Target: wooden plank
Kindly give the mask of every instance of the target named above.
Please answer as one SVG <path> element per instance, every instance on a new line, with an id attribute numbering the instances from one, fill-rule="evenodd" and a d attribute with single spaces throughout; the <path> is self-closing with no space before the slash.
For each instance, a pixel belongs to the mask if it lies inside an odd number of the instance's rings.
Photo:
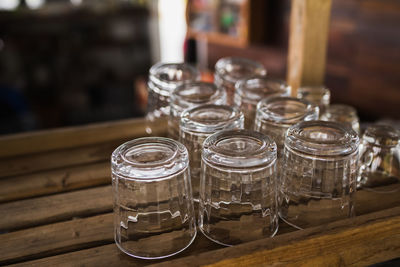
<path id="1" fill-rule="evenodd" d="M 130 138 L 135 138 L 147 135 L 146 130 L 146 121 L 141 117 L 140 119 L 132 119 L 113 122 L 90 124 L 92 125 L 63 128 L 27 133 L 8 135 L 0 137 L 0 157 L 7 157 L 47 151 L 58 149 L 62 149 L 95 144 L 109 141 L 117 139 Z M 166 120 L 159 123 L 152 125 L 153 135 L 165 135 L 166 131 Z"/>
<path id="2" fill-rule="evenodd" d="M 69 219 L 81 216 L 89 216 L 112 211 L 112 199 L 111 186 L 103 186 L 101 187 L 83 190 L 43 197 L 36 198 L 7 203 L 0 205 L 0 218 L 4 218 L 0 222 L 0 231 L 9 231 L 46 224 Z"/>
<path id="3" fill-rule="evenodd" d="M 327 39 L 329 28 L 330 14 L 331 4 L 332 0 L 292 0 L 290 20 L 288 63 L 287 80 L 288 84 L 292 86 L 292 95 L 296 96 L 298 87 L 304 85 L 322 85 L 324 81 L 326 58 Z"/>
<path id="4" fill-rule="evenodd" d="M 24 199 L 31 197 L 36 197 L 44 195 L 70 191 L 75 189 L 79 189 L 101 185 L 110 184 L 111 180 L 110 160 L 104 162 L 66 168 L 42 172 L 34 174 L 12 177 L 0 179 L 0 203 Z"/>
<path id="5" fill-rule="evenodd" d="M 71 264 L 75 266 L 78 262 L 81 266 L 83 263 L 88 264 L 96 262 L 98 266 L 105 264 L 102 260 L 98 261 L 98 257 L 108 257 L 107 264 L 111 266 L 116 266 L 121 264 L 136 265 L 144 265 L 150 263 L 148 261 L 132 258 L 120 252 L 114 243 L 113 230 L 113 215 L 110 213 L 102 215 L 42 226 L 0 235 L 0 264 L 7 264 L 36 259 L 40 259 L 33 262 L 22 263 L 19 265 L 40 266 L 59 266 L 65 264 Z M 223 247 L 210 241 L 199 233 L 194 243 L 186 251 L 175 258 L 187 256 L 195 253 L 199 253 Z M 69 253 L 63 255 L 42 259 L 39 258 L 55 255 L 62 253 Z M 159 246 L 164 246 L 163 242 L 164 238 L 159 244 Z M 71 253 L 67 252 L 78 251 Z"/>
<path id="6" fill-rule="evenodd" d="M 335 222 L 330 224 L 282 235 L 269 239 L 265 239 L 219 250 L 204 253 L 161 263 L 154 266 L 192 266 L 194 262 L 198 267 L 203 265 L 218 266 L 251 266 L 260 265 L 289 266 L 323 266 L 356 265 L 364 266 L 398 257 L 400 253 L 400 207 L 358 217 L 353 220 L 349 219 Z"/>
<path id="7" fill-rule="evenodd" d="M 113 217 L 111 213 L 82 219 L 76 219 L 69 221 L 42 226 L 0 235 L 0 265 L 26 260 L 34 259 L 65 252 L 101 245 L 108 244 L 113 242 Z"/>
<path id="8" fill-rule="evenodd" d="M 144 261 L 129 257 L 118 251 L 115 245 L 111 244 L 73 252 L 21 263 L 15 266 L 97 266 L 101 265 L 116 266 L 138 266 L 157 263 L 168 266 L 197 266 L 215 263 L 227 259 L 229 264 L 248 266 L 251 262 L 244 262 L 240 257 L 247 254 L 257 257 L 251 254 L 269 251 L 274 251 L 269 254 L 280 253 L 270 258 L 262 256 L 254 264 L 264 265 L 268 263 L 276 265 L 289 265 L 299 260 L 306 260 L 309 255 L 319 256 L 326 255 L 328 265 L 334 257 L 326 254 L 335 253 L 336 248 L 332 249 L 336 244 L 341 246 L 345 242 L 343 250 L 356 245 L 353 249 L 363 246 L 371 245 L 364 255 L 361 250 L 355 255 L 354 260 L 361 258 L 360 264 L 365 265 L 378 261 L 382 261 L 392 258 L 394 253 L 398 253 L 398 245 L 390 247 L 394 243 L 399 244 L 399 239 L 395 239 L 399 233 L 400 207 L 358 217 L 354 220 L 344 220 L 304 230 L 252 242 L 229 248 L 223 248 L 207 240 L 200 232 L 195 241 L 189 248 L 179 255 L 162 260 L 154 261 Z M 369 243 L 365 243 L 360 239 L 366 237 L 362 234 L 368 235 L 366 239 Z M 387 242 L 390 237 L 396 240 Z M 312 265 L 315 261 L 305 262 Z M 345 234 L 355 235 L 350 238 Z M 350 255 L 345 255 L 346 260 Z"/>
<path id="9" fill-rule="evenodd" d="M 0 160 L 0 177 L 4 177 L 17 175 L 28 174 L 48 170 L 70 166 L 99 162 L 101 161 L 110 160 L 111 154 L 119 145 L 128 140 L 129 139 L 117 140 L 116 141 L 81 147 L 62 150 L 53 151 L 45 153 L 33 154 L 15 157 L 7 158 Z"/>

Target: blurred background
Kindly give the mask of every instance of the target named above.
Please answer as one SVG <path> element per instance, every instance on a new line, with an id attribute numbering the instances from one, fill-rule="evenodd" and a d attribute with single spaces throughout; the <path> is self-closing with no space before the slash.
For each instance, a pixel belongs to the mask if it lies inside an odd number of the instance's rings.
<path id="1" fill-rule="evenodd" d="M 45 0 L 0 0 L 0 134 L 4 134 L 144 116 L 147 96 L 146 82 L 149 68 L 158 61 L 171 62 L 187 61 L 196 65 L 201 69 L 205 80 L 212 80 L 213 66 L 219 58 L 227 56 L 239 56 L 257 60 L 264 64 L 270 76 L 285 79 L 286 73 L 290 0 L 260 0 Z M 356 107 L 362 121 L 374 121 L 380 119 L 400 119 L 400 0 L 333 0 L 332 8 L 325 83 L 332 93 L 332 103 L 344 103 Z"/>

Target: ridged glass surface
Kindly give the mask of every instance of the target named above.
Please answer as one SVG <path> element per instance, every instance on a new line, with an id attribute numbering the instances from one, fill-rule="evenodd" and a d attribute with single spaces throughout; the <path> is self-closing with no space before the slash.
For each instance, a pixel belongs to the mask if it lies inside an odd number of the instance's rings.
<path id="1" fill-rule="evenodd" d="M 234 103 L 235 83 L 243 79 L 258 76 L 265 76 L 267 72 L 263 66 L 258 62 L 243 58 L 228 57 L 226 58 L 222 58 L 218 60 L 215 66 L 214 82 L 217 86 L 222 88 L 226 90 L 227 96 L 227 105 L 233 105 Z"/>
<path id="2" fill-rule="evenodd" d="M 238 109 L 222 105 L 205 105 L 187 110 L 182 114 L 180 130 L 180 142 L 186 146 L 189 151 L 190 167 L 193 196 L 195 202 L 199 200 L 200 169 L 201 165 L 201 152 L 204 140 L 209 136 L 214 133 L 221 130 L 236 129 L 242 129 L 244 118 L 242 113 Z"/>
<path id="3" fill-rule="evenodd" d="M 188 154 L 186 148 L 181 144 L 171 139 L 155 138 L 141 138 L 125 143 L 115 150 L 112 155 L 112 180 L 114 200 L 114 220 L 115 242 L 122 251 L 132 256 L 146 259 L 161 258 L 173 255 L 188 247 L 196 236 L 196 231 L 188 163 Z"/>
<path id="4" fill-rule="evenodd" d="M 279 172 L 281 169 L 281 161 L 283 154 L 285 135 L 288 128 L 293 125 L 299 122 L 304 121 L 314 120 L 318 119 L 319 110 L 318 107 L 305 100 L 289 97 L 271 97 L 260 101 L 257 106 L 257 112 L 255 122 L 254 129 L 269 136 L 276 142 L 278 150 L 278 160 L 277 164 Z"/>
<path id="5" fill-rule="evenodd" d="M 374 125 L 369 127 L 368 127 L 363 136 L 360 148 L 360 170 L 357 185 L 359 190 L 364 190 L 377 193 L 393 194 L 393 199 L 400 199 L 400 132 L 392 127 L 390 126 Z"/>
<path id="6" fill-rule="evenodd" d="M 320 119 L 324 121 L 333 121 L 337 122 L 342 123 L 351 127 L 358 133 L 360 133 L 360 129 L 359 120 L 356 109 L 354 107 L 346 105 L 340 104 L 333 104 L 328 107 L 324 113 L 322 113 Z"/>
<path id="7" fill-rule="evenodd" d="M 177 88 L 173 91 L 171 95 L 170 114 L 168 122 L 168 131 L 169 137 L 178 140 L 179 136 L 179 131 L 180 117 L 182 113 L 185 109 L 192 108 L 198 106 L 209 104 L 223 105 L 226 104 L 226 94 L 225 90 L 221 88 L 217 88 L 213 83 L 199 82 L 189 82 L 182 85 Z"/>
<path id="8" fill-rule="evenodd" d="M 320 115 L 324 113 L 328 106 L 329 106 L 330 102 L 331 93 L 329 89 L 323 86 L 304 86 L 306 87 L 302 87 L 298 88 L 297 93 L 297 98 L 306 100 L 318 106 L 320 110 Z"/>
<path id="9" fill-rule="evenodd" d="M 186 82 L 195 81 L 199 78 L 199 73 L 197 69 L 185 63 L 157 63 L 151 67 L 149 72 L 148 91 L 148 96 L 147 113 L 146 117 L 147 123 L 146 131 L 151 134 L 152 130 L 152 125 L 160 119 L 166 119 L 170 114 L 170 93 L 176 88 Z"/>
<path id="10" fill-rule="evenodd" d="M 322 224 L 353 216 L 354 212 L 354 196 L 356 189 L 357 163 L 359 142 L 357 134 L 350 128 L 334 122 L 312 121 L 297 123 L 288 130 L 285 142 L 284 156 L 281 179 L 279 187 L 280 191 L 279 198 L 280 216 L 285 222 L 294 227 L 300 229 Z"/>
<path id="11" fill-rule="evenodd" d="M 278 228 L 278 222 L 276 200 L 276 171 L 275 167 L 276 157 L 276 144 L 266 136 L 259 133 L 241 130 L 234 131 L 221 131 L 205 139 L 202 156 L 202 173 L 200 187 L 199 228 L 207 237 L 215 242 L 228 246 L 275 235 Z"/>
<path id="12" fill-rule="evenodd" d="M 258 102 L 264 98 L 275 96 L 290 96 L 291 88 L 283 81 L 266 77 L 259 77 L 253 78 L 245 79 L 236 83 L 235 88 L 236 88 L 235 93 L 234 99 L 235 105 L 239 107 L 244 114 L 245 118 L 245 129 L 253 129 L 254 122 L 256 113 L 256 109 Z"/>

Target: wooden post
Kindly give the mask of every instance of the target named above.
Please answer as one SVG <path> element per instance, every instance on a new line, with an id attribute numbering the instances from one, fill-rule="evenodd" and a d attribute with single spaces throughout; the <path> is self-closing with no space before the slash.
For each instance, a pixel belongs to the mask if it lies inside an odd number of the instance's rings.
<path id="1" fill-rule="evenodd" d="M 288 84 L 292 86 L 292 95 L 296 96 L 298 87 L 304 85 L 322 85 L 324 80 L 326 57 L 327 39 L 329 28 L 330 12 L 332 0 L 292 0 L 290 24 L 288 63 L 287 80 Z"/>

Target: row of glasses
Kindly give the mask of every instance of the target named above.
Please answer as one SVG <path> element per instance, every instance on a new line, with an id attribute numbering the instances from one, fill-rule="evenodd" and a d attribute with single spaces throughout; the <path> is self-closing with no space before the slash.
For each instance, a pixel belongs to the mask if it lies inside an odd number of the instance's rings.
<path id="1" fill-rule="evenodd" d="M 216 62 L 215 85 L 194 81 L 198 78 L 182 80 L 174 78 L 179 71 L 172 71 L 164 76 L 171 80 L 163 103 L 163 107 L 154 109 L 165 116 L 169 115 L 169 135 L 176 140 L 164 138 L 137 139 L 121 146 L 113 154 L 113 179 L 115 224 L 115 241 L 122 251 L 139 258 L 161 258 L 173 255 L 188 247 L 197 235 L 193 202 L 199 202 L 198 227 L 206 237 L 220 244 L 229 246 L 261 238 L 274 236 L 278 230 L 278 216 L 289 226 L 301 229 L 354 215 L 354 195 L 357 185 L 368 184 L 369 175 L 357 175 L 359 140 L 357 133 L 351 129 L 352 123 L 337 123 L 342 118 L 329 115 L 339 113 L 329 107 L 329 89 L 317 87 L 299 89 L 298 98 L 289 97 L 291 88 L 283 82 L 266 77 L 266 71 L 260 64 L 247 60 L 226 58 Z M 371 170 L 372 165 L 362 164 L 364 170 Z M 244 126 L 257 131 L 241 130 Z M 394 161 L 400 157 L 395 152 Z M 386 184 L 393 180 L 390 175 Z M 317 121 L 318 117 L 327 121 Z"/>
<path id="2" fill-rule="evenodd" d="M 273 237 L 278 232 L 278 216 L 289 225 L 299 229 L 354 215 L 354 195 L 356 188 L 357 160 L 359 140 L 357 135 L 351 128 L 335 122 L 313 121 L 303 121 L 289 128 L 285 139 L 284 160 L 281 177 L 277 179 L 277 148 L 275 142 L 267 136 L 259 132 L 237 129 L 219 131 L 205 138 L 201 151 L 201 160 L 198 228 L 208 239 L 223 245 L 230 246 L 266 237 Z M 182 144 L 172 139 L 156 137 L 137 139 L 124 144 L 115 150 L 112 156 L 112 175 L 114 198 L 114 218 L 115 240 L 120 249 L 131 256 L 147 259 L 162 258 L 176 254 L 188 247 L 193 241 L 196 235 L 196 229 L 188 149 Z"/>

